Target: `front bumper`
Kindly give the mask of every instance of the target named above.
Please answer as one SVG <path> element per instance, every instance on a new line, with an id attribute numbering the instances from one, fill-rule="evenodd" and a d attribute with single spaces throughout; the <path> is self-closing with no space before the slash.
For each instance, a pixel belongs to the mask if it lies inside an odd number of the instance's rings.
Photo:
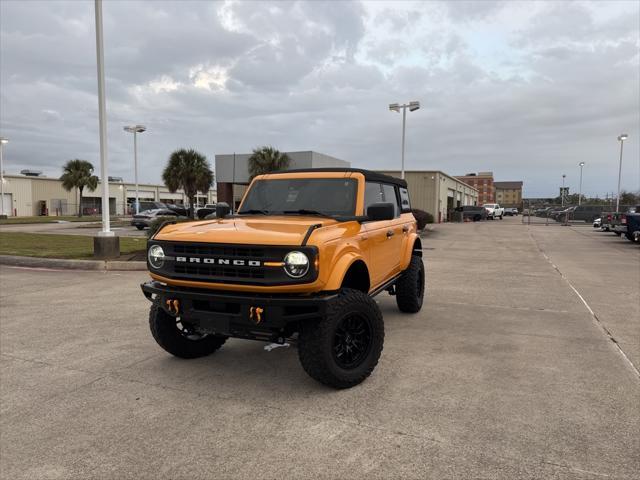
<path id="1" fill-rule="evenodd" d="M 329 303 L 335 298 L 336 294 L 286 296 L 282 295 L 247 294 L 190 289 L 171 286 L 155 281 L 151 281 L 141 284 L 141 288 L 146 298 L 157 303 L 169 314 L 186 320 L 203 333 L 213 333 L 233 337 L 282 342 L 285 337 L 296 331 L 298 322 L 322 318 L 325 314 Z"/>

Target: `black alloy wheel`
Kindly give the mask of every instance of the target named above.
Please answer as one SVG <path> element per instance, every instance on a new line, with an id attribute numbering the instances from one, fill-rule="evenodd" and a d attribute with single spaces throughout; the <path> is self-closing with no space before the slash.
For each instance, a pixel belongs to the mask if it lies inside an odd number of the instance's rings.
<path id="1" fill-rule="evenodd" d="M 343 318 L 338 324 L 335 331 L 333 343 L 333 356 L 334 360 L 338 366 L 344 369 L 352 369 L 360 365 L 370 352 L 372 345 L 371 325 L 368 318 L 357 313 L 352 313 Z"/>

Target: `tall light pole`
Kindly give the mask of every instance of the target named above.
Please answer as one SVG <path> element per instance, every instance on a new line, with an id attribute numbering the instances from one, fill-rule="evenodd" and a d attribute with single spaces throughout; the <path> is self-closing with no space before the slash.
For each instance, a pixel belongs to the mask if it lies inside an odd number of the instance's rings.
<path id="1" fill-rule="evenodd" d="M 124 130 L 130 133 L 133 133 L 134 143 L 134 170 L 135 192 L 136 198 L 135 213 L 139 215 L 139 195 L 138 180 L 137 157 L 137 134 L 146 131 L 146 127 L 142 125 L 134 125 L 130 126 L 125 126 Z"/>
<path id="2" fill-rule="evenodd" d="M 566 175 L 564 174 L 562 174 L 562 179 L 561 198 L 561 206 L 564 207 L 565 193 L 565 181 Z"/>
<path id="3" fill-rule="evenodd" d="M 629 136 L 625 133 L 618 135 L 617 139 L 620 143 L 620 151 L 619 166 L 618 185 L 617 189 L 616 208 L 616 212 L 620 211 L 619 210 L 620 193 L 621 183 L 621 170 L 622 166 L 623 146 L 624 142 Z"/>
<path id="4" fill-rule="evenodd" d="M 0 137 L 0 218 L 5 215 L 4 210 L 4 172 L 2 152 L 4 144 L 8 143 L 8 139 L 4 137 Z"/>
<path id="5" fill-rule="evenodd" d="M 412 101 L 406 104 L 401 104 L 395 103 L 389 105 L 389 110 L 398 112 L 399 113 L 401 109 L 403 114 L 402 127 L 402 133 L 401 174 L 401 178 L 404 179 L 405 177 L 405 140 L 406 118 L 406 113 L 407 107 L 411 111 L 419 110 L 421 104 L 417 101 Z"/>
<path id="6" fill-rule="evenodd" d="M 579 163 L 580 169 L 580 173 L 579 192 L 578 205 L 581 205 L 582 189 L 582 188 L 583 168 L 585 164 L 585 162 L 581 162 Z"/>
<path id="7" fill-rule="evenodd" d="M 109 197 L 109 192 L 107 150 L 107 146 L 106 142 L 107 138 L 106 109 L 105 94 L 103 38 L 102 5 L 102 0 L 95 0 L 96 47 L 97 59 L 98 92 L 99 112 L 99 128 L 100 150 L 101 179 L 102 193 L 102 231 L 97 235 L 107 237 L 114 236 L 114 232 L 110 230 Z"/>

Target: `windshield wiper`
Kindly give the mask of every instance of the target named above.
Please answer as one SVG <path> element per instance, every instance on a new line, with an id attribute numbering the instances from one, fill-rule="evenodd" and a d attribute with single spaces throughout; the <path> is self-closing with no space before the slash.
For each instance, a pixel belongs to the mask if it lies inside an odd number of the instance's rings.
<path id="1" fill-rule="evenodd" d="M 300 209 L 296 210 L 287 210 L 283 211 L 283 214 L 293 214 L 308 215 L 319 216 L 327 218 L 335 218 L 335 217 L 329 214 L 321 212 L 316 210 L 308 209 Z"/>
<path id="2" fill-rule="evenodd" d="M 261 209 L 249 209 L 238 212 L 240 215 L 247 214 L 255 214 L 268 215 L 271 213 L 267 210 Z"/>

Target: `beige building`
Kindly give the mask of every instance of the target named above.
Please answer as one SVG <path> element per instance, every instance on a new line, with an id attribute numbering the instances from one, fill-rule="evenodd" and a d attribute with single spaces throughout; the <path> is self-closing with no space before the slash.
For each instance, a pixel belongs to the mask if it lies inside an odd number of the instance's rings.
<path id="1" fill-rule="evenodd" d="M 407 181 L 412 207 L 431 213 L 434 217 L 434 221 L 439 223 L 450 220 L 454 209 L 459 206 L 472 205 L 478 205 L 478 190 L 468 185 L 462 181 L 441 171 L 405 171 L 405 180 Z M 380 173 L 400 178 L 400 171 L 380 171 Z"/>
<path id="2" fill-rule="evenodd" d="M 5 213 L 9 216 L 60 215 L 72 215 L 78 213 L 78 192 L 74 190 L 67 192 L 62 186 L 60 179 L 37 176 L 15 175 L 4 175 L 4 203 Z M 130 214 L 135 204 L 136 191 L 135 184 L 118 181 L 111 181 L 109 185 L 110 211 L 117 215 L 123 215 Z M 138 193 L 140 202 L 147 201 L 182 204 L 187 203 L 184 193 L 180 190 L 172 194 L 164 185 L 146 184 L 139 184 Z M 82 208 L 84 214 L 97 214 L 101 212 L 102 197 L 102 185 L 100 182 L 96 191 L 90 192 L 85 189 L 83 193 Z M 212 189 L 208 192 L 198 196 L 198 204 L 216 203 L 216 191 Z"/>
<path id="3" fill-rule="evenodd" d="M 503 182 L 494 182 L 496 197 L 496 202 L 500 204 L 501 206 L 510 207 L 522 208 L 522 195 L 523 181 L 505 181 Z"/>

